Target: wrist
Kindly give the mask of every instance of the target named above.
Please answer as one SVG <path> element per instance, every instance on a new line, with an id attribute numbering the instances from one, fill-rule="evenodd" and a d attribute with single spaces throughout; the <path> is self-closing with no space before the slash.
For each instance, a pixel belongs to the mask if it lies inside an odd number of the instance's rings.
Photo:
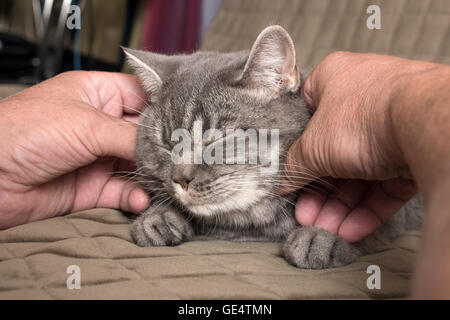
<path id="1" fill-rule="evenodd" d="M 385 91 L 387 98 L 384 122 L 380 125 L 385 127 L 386 153 L 391 161 L 389 165 L 393 167 L 397 175 L 403 178 L 409 179 L 413 178 L 405 151 L 404 144 L 404 140 L 402 135 L 404 130 L 407 130 L 405 124 L 409 123 L 409 119 L 406 120 L 408 112 L 412 110 L 412 106 L 408 103 L 409 92 L 415 89 L 411 88 L 415 83 L 414 76 L 417 72 L 421 72 L 418 67 L 417 62 L 411 60 L 395 58 L 397 62 L 391 66 L 390 74 L 386 75 L 386 82 Z M 420 63 L 420 68 L 426 67 Z"/>
<path id="2" fill-rule="evenodd" d="M 450 155 L 445 146 L 439 146 L 439 142 L 449 141 L 444 136 L 450 134 L 450 130 L 447 129 L 450 118 L 449 106 L 450 102 L 450 67 L 443 65 L 425 62 L 417 62 L 406 60 L 409 62 L 404 66 L 404 70 L 393 82 L 389 102 L 389 124 L 402 161 L 405 165 L 405 172 L 415 179 L 420 190 L 426 193 L 434 190 L 444 177 L 450 177 L 450 168 L 447 164 L 450 160 Z M 448 175 L 444 175 L 447 171 Z"/>

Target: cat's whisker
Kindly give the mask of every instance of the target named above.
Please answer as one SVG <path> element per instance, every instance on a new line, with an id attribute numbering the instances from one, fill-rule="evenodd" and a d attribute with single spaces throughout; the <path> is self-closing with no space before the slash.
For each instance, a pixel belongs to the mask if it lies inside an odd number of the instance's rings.
<path id="1" fill-rule="evenodd" d="M 317 193 L 319 193 L 316 191 L 320 191 L 325 193 L 329 196 L 331 196 L 331 194 L 327 191 L 317 186 L 311 185 L 305 185 L 307 186 L 303 186 L 301 190 L 306 190 L 313 191 Z M 276 186 L 278 187 L 295 187 L 298 185 L 294 185 L 286 183 L 281 183 Z M 248 182 L 237 182 L 236 185 L 244 186 L 253 185 L 254 185 L 254 183 Z M 266 182 L 258 182 L 259 185 L 273 185 L 274 183 L 270 181 Z"/>
<path id="2" fill-rule="evenodd" d="M 143 127 L 147 129 L 152 130 L 157 133 L 161 132 L 161 129 L 157 127 L 153 126 L 144 125 L 144 124 L 137 122 L 131 122 L 125 119 L 114 122 L 112 122 L 106 125 L 112 126 L 125 125 L 130 125 L 130 123 L 132 123 L 140 127 Z"/>
<path id="3" fill-rule="evenodd" d="M 301 170 L 303 171 L 295 170 L 283 170 L 283 172 L 300 174 L 304 176 L 309 177 L 309 180 L 313 180 L 328 187 L 334 190 L 336 187 L 332 184 L 320 177 L 313 174 L 311 170 L 299 164 L 291 164 L 291 166 L 299 168 L 303 169 Z M 259 165 L 252 168 L 253 169 L 258 169 L 262 167 L 264 165 Z M 286 176 L 282 174 L 277 174 L 279 175 L 270 175 L 273 176 L 277 176 L 286 177 Z M 298 178 L 298 176 L 290 176 L 293 178 Z M 239 170 L 238 171 L 244 170 L 249 168 L 244 168 Z M 308 171 L 310 172 L 304 172 L 306 171 L 304 170 Z"/>
<path id="4" fill-rule="evenodd" d="M 297 183 L 297 182 L 302 181 L 304 181 L 308 183 L 310 182 L 310 179 L 306 177 L 298 176 L 297 176 L 276 175 L 272 176 L 273 180 L 269 180 L 271 181 L 275 184 L 278 184 L 282 182 L 280 181 L 284 181 L 284 183 L 288 183 L 293 187 L 299 187 Z M 318 185 L 314 187 L 318 188 L 322 187 L 324 191 L 328 189 L 330 189 L 328 185 L 318 184 Z M 251 178 L 258 178 L 258 176 L 254 176 Z M 333 187 L 332 191 L 338 189 L 334 188 Z M 308 185 L 314 186 L 314 184 L 310 184 Z M 287 178 L 288 179 L 283 179 L 283 178 Z M 291 178 L 295 178 L 295 180 L 293 179 Z"/>
<path id="5" fill-rule="evenodd" d="M 295 167 L 303 169 L 301 170 L 305 170 L 309 171 L 308 176 L 310 176 L 316 180 L 320 181 L 325 184 L 329 186 L 331 188 L 336 188 L 336 187 L 321 177 L 319 177 L 313 174 L 312 170 L 306 167 L 291 157 L 287 150 L 284 153 L 285 156 L 289 156 L 290 163 L 290 167 Z M 283 171 L 291 171 L 286 169 Z"/>
<path id="6" fill-rule="evenodd" d="M 266 190 L 259 190 L 259 192 L 261 192 L 267 196 L 270 197 L 274 198 L 279 199 L 286 202 L 292 206 L 295 207 L 295 203 L 290 200 L 283 197 L 277 194 L 270 192 Z M 287 213 L 285 208 L 281 206 L 280 209 L 282 210 L 283 218 L 284 219 L 286 219 L 290 217 L 289 213 Z M 243 191 L 240 189 L 234 189 L 231 187 L 226 189 L 229 191 L 236 191 L 234 192 Z"/>
<path id="7" fill-rule="evenodd" d="M 112 122 L 105 125 L 110 126 L 127 125 L 131 125 L 129 124 L 134 122 L 132 122 L 125 120 L 120 120 L 117 122 Z M 136 125 L 141 127 L 145 127 L 146 128 L 154 131 L 159 133 L 160 131 L 160 129 L 155 127 L 151 127 L 140 123 L 133 123 Z"/>
<path id="8" fill-rule="evenodd" d="M 289 173 L 300 173 L 305 176 L 310 177 L 311 182 L 316 182 L 322 184 L 327 187 L 334 190 L 338 188 L 337 187 L 320 177 L 304 172 L 296 170 L 284 170 L 284 172 Z M 297 176 L 293 176 L 291 177 L 295 179 L 299 177 Z M 283 176 L 286 177 L 287 177 L 287 175 Z"/>
<path id="9" fill-rule="evenodd" d="M 171 196 L 170 198 L 168 195 L 162 195 L 167 197 L 166 198 L 162 198 L 159 202 L 154 203 L 153 202 L 151 206 L 153 210 L 155 210 L 159 208 L 166 203 L 171 200 Z M 155 197 L 158 198 L 158 196 Z"/>
<path id="10" fill-rule="evenodd" d="M 124 88 L 121 89 L 124 90 L 129 93 L 132 94 L 143 102 L 144 107 L 150 107 L 150 104 L 143 98 L 138 95 L 134 92 L 128 89 Z"/>
<path id="11" fill-rule="evenodd" d="M 132 174 L 138 176 L 147 176 L 144 174 L 142 174 L 138 172 L 134 171 L 113 171 L 109 173 L 116 175 L 117 174 L 125 174 L 125 176 Z"/>
<path id="12" fill-rule="evenodd" d="M 122 103 L 114 102 L 110 102 L 110 104 L 116 105 L 122 107 L 124 107 L 131 110 L 135 112 L 139 115 L 141 116 L 150 118 L 150 117 L 146 115 L 141 111 L 132 107 L 132 106 Z"/>

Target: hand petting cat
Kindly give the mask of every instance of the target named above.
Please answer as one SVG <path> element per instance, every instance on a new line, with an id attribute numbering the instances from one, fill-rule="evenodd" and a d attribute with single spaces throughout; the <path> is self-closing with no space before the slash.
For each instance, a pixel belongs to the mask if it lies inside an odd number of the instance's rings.
<path id="1" fill-rule="evenodd" d="M 144 105 L 141 88 L 135 76 L 117 73 L 95 72 L 67 72 L 23 91 L 0 102 L 0 229 L 61 214 L 97 207 L 110 207 L 138 213 L 149 205 L 149 198 L 139 185 L 124 177 L 119 177 L 113 173 L 123 173 L 132 167 L 135 156 L 136 120 Z"/>
<path id="2" fill-rule="evenodd" d="M 330 196 L 324 192 L 302 193 L 297 202 L 296 211 L 297 221 L 302 225 L 322 228 L 340 236 L 350 242 L 355 242 L 374 232 L 406 203 L 416 192 L 416 188 L 401 150 L 397 143 L 391 119 L 391 97 L 396 89 L 395 84 L 402 76 L 409 75 L 433 68 L 434 64 L 423 62 L 416 62 L 395 57 L 371 54 L 357 54 L 342 52 L 336 52 L 325 58 L 308 77 L 302 89 L 302 95 L 314 113 L 304 133 L 290 148 L 288 159 L 288 176 L 292 177 L 298 171 L 294 169 L 300 165 L 307 168 L 313 176 L 327 177 L 328 181 L 336 187 Z M 303 176 L 300 181 L 290 177 L 290 185 L 295 184 L 300 188 L 309 182 Z M 291 188 L 280 190 L 281 193 L 291 192 Z"/>
<path id="3" fill-rule="evenodd" d="M 143 93 L 136 77 L 124 74 L 97 72 L 67 72 L 0 102 L 0 220 L 0 229 L 53 216 L 95 207 L 109 207 L 139 213 L 149 205 L 149 199 L 142 187 L 126 178 L 117 177 L 114 173 L 123 173 L 132 168 L 135 156 L 136 122 L 144 106 Z M 330 179 L 337 189 L 331 198 L 321 192 L 303 194 L 297 202 L 296 217 L 300 224 L 321 227 L 351 242 L 360 240 L 373 232 L 415 194 L 416 189 L 405 168 L 389 127 L 373 128 L 386 120 L 391 88 L 372 85 L 388 74 L 387 70 L 397 68 L 396 76 L 410 70 L 404 66 L 404 60 L 374 55 L 353 55 L 349 53 L 336 53 L 327 57 L 312 73 L 303 87 L 304 98 L 316 112 L 303 135 L 290 149 L 290 166 L 303 164 L 317 176 L 331 176 L 350 179 Z M 378 145 L 366 143 L 375 131 Z M 379 81 L 380 85 L 392 83 L 393 81 Z M 357 108 L 362 103 L 370 104 L 365 108 Z M 346 112 L 339 112 L 344 104 Z M 348 81 L 358 77 L 361 81 Z M 353 94 L 364 91 L 365 95 Z M 375 64 L 385 67 L 373 68 Z M 282 193 L 293 191 L 284 189 Z"/>

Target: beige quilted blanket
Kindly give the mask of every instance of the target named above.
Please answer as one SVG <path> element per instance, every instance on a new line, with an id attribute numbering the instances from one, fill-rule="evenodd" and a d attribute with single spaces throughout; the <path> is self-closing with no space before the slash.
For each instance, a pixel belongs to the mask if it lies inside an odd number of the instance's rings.
<path id="1" fill-rule="evenodd" d="M 273 243 L 237 243 L 200 238 L 177 247 L 141 248 L 133 244 L 130 237 L 128 218 L 118 211 L 106 209 L 95 209 L 20 226 L 0 232 L 0 299 L 26 298 L 51 299 L 98 299 L 103 298 L 164 299 L 271 298 L 275 299 L 326 298 L 406 298 L 408 291 L 420 236 L 418 232 L 409 232 L 372 255 L 362 257 L 350 265 L 341 268 L 326 270 L 301 270 L 288 265 L 280 255 L 280 245 Z M 279 23 L 289 31 L 295 41 L 300 67 L 313 66 L 325 55 L 336 50 L 347 50 L 361 52 L 376 52 L 441 62 L 450 64 L 450 1 L 446 0 L 296 0 L 225 0 L 224 5 L 209 31 L 203 44 L 203 49 L 225 51 L 248 49 L 259 32 L 269 24 Z M 381 8 L 381 30 L 368 30 L 366 26 L 368 4 L 378 4 Z M 381 289 L 367 289 L 368 265 L 378 265 L 381 269 Z M 66 271 L 70 265 L 79 266 L 81 273 L 81 289 L 68 290 L 66 282 L 70 275 Z"/>
<path id="2" fill-rule="evenodd" d="M 119 211 L 108 209 L 94 209 L 24 225 L 0 232 L 0 299 L 226 299 L 371 298 L 404 298 L 408 290 L 419 237 L 418 233 L 410 233 L 397 239 L 392 245 L 380 248 L 377 253 L 358 259 L 355 263 L 341 268 L 326 270 L 301 270 L 287 264 L 280 255 L 280 245 L 273 243 L 236 243 L 203 238 L 174 247 L 164 247 L 142 248 L 135 245 L 130 236 L 128 218 Z M 381 289 L 368 290 L 366 283 L 369 276 L 366 272 L 368 266 L 374 264 L 381 268 Z M 67 268 L 72 265 L 80 266 L 81 289 L 67 289 Z"/>

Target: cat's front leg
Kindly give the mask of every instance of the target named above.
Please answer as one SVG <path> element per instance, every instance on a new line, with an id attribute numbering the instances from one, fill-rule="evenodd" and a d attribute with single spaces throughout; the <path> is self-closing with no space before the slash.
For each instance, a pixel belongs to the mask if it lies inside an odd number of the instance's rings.
<path id="1" fill-rule="evenodd" d="M 133 224 L 131 233 L 134 240 L 139 246 L 174 246 L 182 243 L 183 242 L 191 240 L 194 234 L 193 227 L 178 210 L 169 206 L 158 206 L 156 207 L 150 207 L 135 220 Z"/>
<path id="2" fill-rule="evenodd" d="M 288 262 L 300 268 L 311 269 L 323 269 L 337 267 L 351 263 L 361 254 L 357 248 L 336 235 L 325 230 L 314 227 L 297 227 L 290 232 L 283 246 L 283 252 L 284 256 Z"/>

